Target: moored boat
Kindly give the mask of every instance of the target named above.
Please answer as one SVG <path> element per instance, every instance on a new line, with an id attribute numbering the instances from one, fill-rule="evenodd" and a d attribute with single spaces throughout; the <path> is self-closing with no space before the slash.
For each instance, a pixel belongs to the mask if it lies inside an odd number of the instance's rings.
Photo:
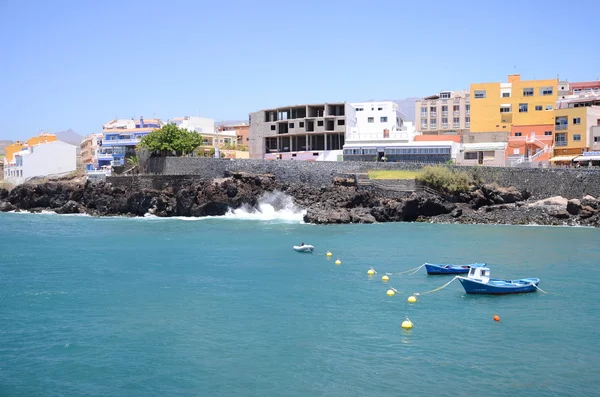
<path id="1" fill-rule="evenodd" d="M 467 294 L 510 294 L 535 292 L 540 281 L 540 278 L 527 278 L 512 280 L 506 280 L 490 278 L 490 269 L 487 267 L 474 267 L 469 270 L 467 277 L 457 276 Z"/>
<path id="2" fill-rule="evenodd" d="M 471 268 L 476 267 L 484 267 L 487 265 L 484 263 L 478 263 L 461 265 L 445 264 L 435 264 L 425 263 L 426 270 L 428 275 L 453 274 L 467 274 Z"/>
<path id="3" fill-rule="evenodd" d="M 302 243 L 302 245 L 297 246 L 293 246 L 293 249 L 298 252 L 308 253 L 312 253 L 314 250 L 314 246 L 310 245 L 305 245 L 307 244 Z"/>

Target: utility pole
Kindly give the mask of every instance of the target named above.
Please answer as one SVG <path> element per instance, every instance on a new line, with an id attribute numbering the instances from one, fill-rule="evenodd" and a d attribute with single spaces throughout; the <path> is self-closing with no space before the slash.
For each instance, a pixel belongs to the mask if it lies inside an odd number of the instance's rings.
<path id="1" fill-rule="evenodd" d="M 216 132 L 216 139 L 215 154 L 215 158 L 220 158 L 219 147 L 219 130 L 218 126 L 215 126 Z"/>

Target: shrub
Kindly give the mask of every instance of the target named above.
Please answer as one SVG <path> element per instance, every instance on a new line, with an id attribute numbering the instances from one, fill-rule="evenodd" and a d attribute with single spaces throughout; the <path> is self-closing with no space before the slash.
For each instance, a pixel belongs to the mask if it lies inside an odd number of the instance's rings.
<path id="1" fill-rule="evenodd" d="M 464 171 L 454 171 L 446 167 L 436 166 L 425 166 L 421 173 L 416 179 L 434 189 L 451 193 L 459 193 L 468 191 L 473 182 L 473 180 L 470 174 Z"/>

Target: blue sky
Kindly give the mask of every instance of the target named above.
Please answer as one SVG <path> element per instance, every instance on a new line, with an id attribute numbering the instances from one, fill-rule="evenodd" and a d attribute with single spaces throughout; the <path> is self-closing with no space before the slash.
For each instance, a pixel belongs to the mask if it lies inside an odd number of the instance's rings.
<path id="1" fill-rule="evenodd" d="M 0 116 L 0 139 L 24 139 L 42 130 L 54 132 L 72 128 L 82 135 L 101 131 L 101 125 L 115 117 L 159 117 L 163 119 L 191 114 L 216 119 L 247 119 L 249 111 L 298 103 L 395 99 L 425 96 L 442 90 L 468 88 L 471 82 L 505 81 L 506 75 L 517 71 L 525 79 L 562 77 L 571 81 L 596 80 L 600 74 L 600 54 L 591 16 L 600 14 L 600 1 L 588 0 L 557 5 L 540 0 L 491 2 L 478 0 L 380 1 L 165 1 L 139 0 L 65 1 L 0 0 Z"/>

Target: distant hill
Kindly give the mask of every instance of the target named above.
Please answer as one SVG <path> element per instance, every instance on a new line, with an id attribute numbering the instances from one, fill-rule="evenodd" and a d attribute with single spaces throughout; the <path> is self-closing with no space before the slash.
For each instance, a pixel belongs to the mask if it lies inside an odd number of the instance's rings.
<path id="1" fill-rule="evenodd" d="M 415 101 L 421 98 L 414 97 L 398 100 L 391 100 L 398 104 L 400 110 L 405 116 L 405 121 L 414 122 L 415 114 Z"/>
<path id="2" fill-rule="evenodd" d="M 83 137 L 71 129 L 69 129 L 65 131 L 56 132 L 55 135 L 56 135 L 58 140 L 74 145 L 79 146 L 83 138 Z"/>
<path id="3" fill-rule="evenodd" d="M 4 156 L 5 154 L 5 147 L 13 143 L 13 141 L 7 140 L 0 140 L 0 155 Z"/>

